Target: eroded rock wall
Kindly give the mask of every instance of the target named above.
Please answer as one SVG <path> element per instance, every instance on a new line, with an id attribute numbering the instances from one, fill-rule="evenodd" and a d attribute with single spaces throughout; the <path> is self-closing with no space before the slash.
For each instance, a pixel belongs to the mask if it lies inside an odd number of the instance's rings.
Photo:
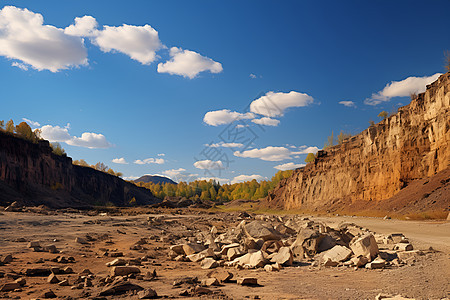
<path id="1" fill-rule="evenodd" d="M 32 205 L 44 204 L 55 207 L 86 206 L 95 205 L 112 205 L 124 206 L 128 205 L 130 200 L 134 197 L 137 204 L 152 204 L 160 201 L 149 190 L 138 187 L 117 177 L 90 168 L 73 165 L 70 157 L 60 156 L 53 154 L 48 142 L 43 140 L 35 144 L 0 131 L 0 205 L 5 205 L 17 200 Z"/>
<path id="2" fill-rule="evenodd" d="M 281 182 L 277 188 L 269 194 L 267 200 L 270 206 L 282 207 L 288 209 L 300 208 L 309 209 L 326 208 L 327 205 L 334 205 L 339 202 L 350 203 L 357 201 L 381 201 L 391 197 L 397 193 L 411 181 L 433 175 L 440 171 L 447 169 L 450 165 L 450 72 L 443 75 L 435 82 L 427 86 L 426 92 L 421 94 L 408 105 L 400 108 L 396 114 L 370 127 L 359 134 L 346 140 L 343 144 L 326 149 L 320 152 L 315 162 L 295 171 L 291 177 Z"/>

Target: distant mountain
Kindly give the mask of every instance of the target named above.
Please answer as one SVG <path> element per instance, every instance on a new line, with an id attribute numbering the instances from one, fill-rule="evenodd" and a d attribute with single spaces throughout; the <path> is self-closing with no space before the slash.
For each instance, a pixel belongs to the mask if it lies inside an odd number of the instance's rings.
<path id="1" fill-rule="evenodd" d="M 151 175 L 145 175 L 133 181 L 136 182 L 142 182 L 146 183 L 151 182 L 156 184 L 159 183 L 164 184 L 162 183 L 178 184 L 169 178 L 163 176 Z"/>

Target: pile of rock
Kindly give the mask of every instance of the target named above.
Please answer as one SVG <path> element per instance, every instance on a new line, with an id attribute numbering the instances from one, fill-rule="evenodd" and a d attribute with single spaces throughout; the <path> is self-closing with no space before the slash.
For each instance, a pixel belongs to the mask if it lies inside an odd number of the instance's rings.
<path id="1" fill-rule="evenodd" d="M 314 266 L 344 266 L 360 268 L 375 269 L 391 266 L 400 266 L 410 259 L 422 254 L 420 251 L 415 251 L 407 239 L 401 234 L 393 234 L 386 236 L 378 235 L 366 229 L 351 223 L 343 223 L 337 228 L 332 228 L 321 222 L 317 222 L 304 218 L 292 217 L 286 220 L 280 217 L 257 216 L 252 220 L 243 220 L 238 226 L 220 234 L 215 226 L 208 231 L 196 235 L 197 241 L 172 245 L 168 253 L 170 259 L 177 261 L 189 261 L 199 263 L 203 269 L 211 269 L 223 266 L 249 269 L 256 268 L 263 268 L 268 271 L 277 271 L 284 267 L 303 262 L 308 262 Z"/>

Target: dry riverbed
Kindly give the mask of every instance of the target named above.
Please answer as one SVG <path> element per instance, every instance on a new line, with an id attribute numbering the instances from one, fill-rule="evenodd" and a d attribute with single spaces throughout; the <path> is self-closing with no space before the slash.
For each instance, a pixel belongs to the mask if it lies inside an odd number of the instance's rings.
<path id="1" fill-rule="evenodd" d="M 450 297 L 450 223 L 386 220 L 376 218 L 285 216 L 257 216 L 244 213 L 216 213 L 194 210 L 156 210 L 130 214 L 130 210 L 111 213 L 79 212 L 72 210 L 53 211 L 44 209 L 36 212 L 0 212 L 0 299 L 42 299 L 53 295 L 59 299 L 144 299 L 153 297 L 176 299 L 184 298 L 221 299 L 374 299 L 381 294 L 400 295 L 406 298 L 425 299 L 443 299 Z M 358 249 L 367 243 L 373 244 L 366 249 Z M 358 247 L 358 240 L 364 239 Z"/>

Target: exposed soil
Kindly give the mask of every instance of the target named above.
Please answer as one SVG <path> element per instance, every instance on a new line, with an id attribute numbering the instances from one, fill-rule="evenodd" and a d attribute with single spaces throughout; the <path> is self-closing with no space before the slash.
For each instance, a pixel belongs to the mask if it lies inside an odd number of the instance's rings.
<path id="1" fill-rule="evenodd" d="M 114 215 L 91 215 L 64 211 L 45 211 L 41 213 L 30 213 L 8 212 L 0 213 L 0 256 L 13 255 L 13 261 L 0 266 L 0 287 L 5 283 L 13 281 L 14 274 L 26 278 L 26 285 L 14 291 L 0 293 L 0 298 L 11 299 L 31 299 L 41 297 L 43 291 L 50 289 L 61 299 L 94 299 L 104 287 L 99 285 L 100 279 L 107 276 L 111 269 L 105 265 L 116 257 L 104 256 L 105 248 L 112 252 L 123 252 L 126 259 L 148 256 L 139 267 L 142 273 L 156 269 L 157 277 L 150 280 L 129 279 L 129 281 L 142 287 L 155 289 L 160 297 L 173 299 L 186 298 L 178 294 L 187 286 L 174 287 L 173 283 L 176 279 L 188 276 L 196 276 L 200 279 L 205 277 L 209 270 L 203 270 L 198 263 L 169 260 L 167 253 L 176 238 L 185 236 L 187 231 L 192 238 L 199 231 L 209 230 L 213 224 L 220 231 L 237 225 L 241 220 L 237 213 L 215 213 L 190 210 L 156 210 L 151 214 L 125 215 L 121 212 Z M 225 268 L 237 277 L 257 277 L 259 286 L 252 287 L 242 286 L 232 283 L 226 283 L 221 286 L 208 287 L 212 294 L 200 296 L 205 299 L 374 299 L 379 292 L 419 299 L 441 299 L 450 297 L 450 222 L 384 220 L 379 218 L 344 217 L 318 218 L 332 227 L 344 221 L 363 226 L 381 234 L 402 232 L 416 248 L 426 253 L 403 266 L 373 270 L 361 268 L 312 266 L 309 262 L 299 262 L 278 272 L 267 272 L 262 269 L 247 269 Z M 20 272 L 27 268 L 45 267 L 71 267 L 75 273 L 56 275 L 60 280 L 67 279 L 72 286 L 80 271 L 87 268 L 95 275 L 92 286 L 79 289 L 47 283 L 47 277 L 24 277 Z M 61 253 L 35 252 L 27 247 L 28 241 L 39 241 L 42 246 L 53 244 Z M 137 295 L 130 292 L 122 295 L 106 296 L 96 299 L 138 299 Z M 50 261 L 59 256 L 74 257 L 75 263 L 59 263 Z M 146 238 L 146 242 L 140 250 L 129 250 L 140 238 Z M 161 215 L 162 223 L 149 225 L 147 218 Z M 87 236 L 93 239 L 86 244 L 76 243 L 75 238 Z M 438 250 L 430 252 L 429 247 Z"/>

